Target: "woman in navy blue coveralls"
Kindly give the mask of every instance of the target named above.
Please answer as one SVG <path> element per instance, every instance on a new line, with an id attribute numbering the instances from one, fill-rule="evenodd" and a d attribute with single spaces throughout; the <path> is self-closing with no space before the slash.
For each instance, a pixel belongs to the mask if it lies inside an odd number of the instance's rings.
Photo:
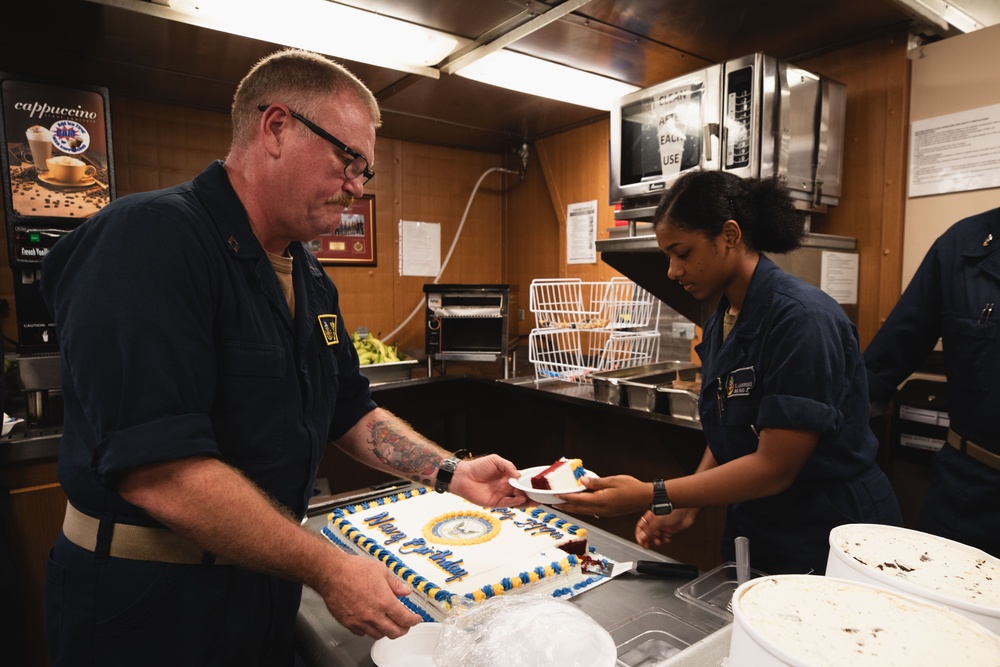
<path id="1" fill-rule="evenodd" d="M 703 364 L 699 411 L 708 446 L 694 475 L 666 480 L 663 485 L 673 509 L 666 514 L 647 511 L 636 525 L 637 540 L 645 547 L 661 545 L 694 522 L 699 508 L 728 505 L 722 558 L 734 559 L 734 538 L 748 536 L 752 567 L 768 574 L 825 572 L 829 531 L 837 525 L 855 522 L 901 525 L 900 510 L 889 481 L 875 462 L 878 443 L 869 426 L 867 381 L 856 330 L 837 303 L 820 290 L 780 270 L 763 252 L 786 252 L 800 245 L 804 226 L 784 188 L 774 180 L 741 179 L 725 172 L 696 172 L 681 177 L 664 196 L 655 214 L 655 230 L 659 247 L 670 259 L 668 275 L 698 300 L 718 299 L 717 308 L 704 327 L 703 341 L 695 348 Z M 650 507 L 654 486 L 625 475 L 587 481 L 594 494 L 578 494 L 560 508 L 602 515 L 618 514 Z"/>

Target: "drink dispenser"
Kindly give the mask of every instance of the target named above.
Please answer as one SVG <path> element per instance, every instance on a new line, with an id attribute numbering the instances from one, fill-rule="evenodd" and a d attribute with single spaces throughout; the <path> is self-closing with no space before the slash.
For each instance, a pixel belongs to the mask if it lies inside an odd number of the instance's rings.
<path id="1" fill-rule="evenodd" d="M 9 263 L 12 272 L 17 331 L 17 364 L 20 387 L 25 393 L 28 426 L 51 426 L 61 422 L 61 409 L 52 403 L 61 397 L 57 330 L 40 291 L 42 261 L 54 244 L 114 199 L 115 189 L 110 126 L 109 95 L 106 88 L 66 83 L 0 72 L 0 166 Z"/>

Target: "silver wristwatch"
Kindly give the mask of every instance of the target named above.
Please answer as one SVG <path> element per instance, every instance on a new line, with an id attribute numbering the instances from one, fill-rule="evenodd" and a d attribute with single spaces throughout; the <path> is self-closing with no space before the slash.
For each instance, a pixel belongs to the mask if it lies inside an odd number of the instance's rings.
<path id="1" fill-rule="evenodd" d="M 438 493 L 445 493 L 448 489 L 459 461 L 457 457 L 450 457 L 443 460 L 440 464 L 437 472 L 434 490 Z"/>

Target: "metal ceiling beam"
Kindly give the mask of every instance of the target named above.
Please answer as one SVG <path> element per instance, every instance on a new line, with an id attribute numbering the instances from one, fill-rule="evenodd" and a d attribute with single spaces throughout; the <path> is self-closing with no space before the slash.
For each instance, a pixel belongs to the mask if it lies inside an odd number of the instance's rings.
<path id="1" fill-rule="evenodd" d="M 971 32 L 991 25 L 996 21 L 992 18 L 974 16 L 954 2 L 943 0 L 891 0 L 896 4 L 911 12 L 938 30 L 942 36 Z M 967 7 L 969 2 L 963 2 Z"/>
<path id="2" fill-rule="evenodd" d="M 447 60 L 437 68 L 443 73 L 452 74 L 486 56 L 499 50 L 540 29 L 587 4 L 593 0 L 564 0 L 566 1 L 548 10 L 520 26 L 502 34 L 489 42 L 469 52 Z"/>

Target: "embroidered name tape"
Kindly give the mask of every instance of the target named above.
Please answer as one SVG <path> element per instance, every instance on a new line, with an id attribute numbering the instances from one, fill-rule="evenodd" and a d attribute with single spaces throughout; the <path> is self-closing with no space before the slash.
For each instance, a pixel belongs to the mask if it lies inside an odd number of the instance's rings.
<path id="1" fill-rule="evenodd" d="M 736 369 L 729 373 L 726 385 L 726 398 L 732 397 L 749 396 L 755 384 L 755 372 L 753 367 L 743 367 L 745 368 Z"/>

